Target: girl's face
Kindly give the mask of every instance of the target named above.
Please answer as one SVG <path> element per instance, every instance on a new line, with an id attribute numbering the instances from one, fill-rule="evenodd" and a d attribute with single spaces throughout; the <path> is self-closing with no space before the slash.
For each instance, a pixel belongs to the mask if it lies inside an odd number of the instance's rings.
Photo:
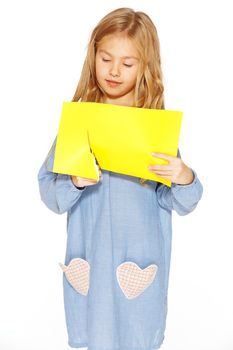
<path id="1" fill-rule="evenodd" d="M 119 34 L 117 35 L 107 35 L 102 40 L 97 49 L 95 63 L 97 81 L 105 93 L 104 99 L 105 103 L 109 103 L 130 106 L 132 106 L 134 89 L 136 81 L 139 65 L 139 56 L 137 51 L 134 46 L 132 41 L 124 36 Z M 117 82 L 112 84 L 111 81 Z"/>

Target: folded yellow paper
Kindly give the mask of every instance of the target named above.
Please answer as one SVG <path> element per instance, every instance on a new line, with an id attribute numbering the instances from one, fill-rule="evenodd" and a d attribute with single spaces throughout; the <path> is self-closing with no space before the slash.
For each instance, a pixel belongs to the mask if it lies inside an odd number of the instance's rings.
<path id="1" fill-rule="evenodd" d="M 147 169 L 150 164 L 168 164 L 166 160 L 152 156 L 152 152 L 166 153 L 172 156 L 177 156 L 178 146 L 182 117 L 182 111 L 162 110 L 132 107 L 92 102 L 65 102 L 63 103 L 56 145 L 53 168 L 53 172 L 83 177 L 93 179 L 98 179 L 99 174 L 95 159 L 98 161 L 100 169 L 106 170 L 161 182 L 170 187 L 171 181 L 160 177 Z"/>

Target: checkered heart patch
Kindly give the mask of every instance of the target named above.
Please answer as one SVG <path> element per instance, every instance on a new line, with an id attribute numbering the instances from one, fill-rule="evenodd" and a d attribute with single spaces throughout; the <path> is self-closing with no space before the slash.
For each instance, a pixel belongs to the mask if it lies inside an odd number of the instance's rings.
<path id="1" fill-rule="evenodd" d="M 140 295 L 153 281 L 155 277 L 158 268 L 157 265 L 153 264 L 150 265 L 144 269 L 141 269 L 136 263 L 128 261 L 121 264 L 117 267 L 116 273 L 118 282 L 120 287 L 124 294 L 128 299 L 132 299 Z"/>
<path id="2" fill-rule="evenodd" d="M 70 261 L 70 262 L 68 266 L 64 265 L 60 262 L 59 264 L 65 274 L 66 277 L 68 281 L 74 289 L 78 292 L 83 295 L 87 295 L 88 294 L 89 286 L 89 281 L 90 267 L 89 263 L 85 260 L 81 258 L 75 258 Z"/>

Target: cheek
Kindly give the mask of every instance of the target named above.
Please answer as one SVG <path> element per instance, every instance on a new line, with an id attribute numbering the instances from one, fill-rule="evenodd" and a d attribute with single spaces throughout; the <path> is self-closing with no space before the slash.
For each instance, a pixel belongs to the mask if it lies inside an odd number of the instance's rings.
<path id="1" fill-rule="evenodd" d="M 99 76 L 100 72 L 100 66 L 98 62 L 96 62 L 95 67 L 96 71 L 96 75 Z"/>
<path id="2" fill-rule="evenodd" d="M 125 74 L 126 74 L 125 76 L 127 77 L 127 81 L 132 85 L 135 84 L 137 76 L 137 70 L 134 69 L 134 70 L 129 69 Z"/>
<path id="3" fill-rule="evenodd" d="M 96 66 L 96 72 L 97 76 L 102 77 L 104 77 L 106 75 L 107 71 L 106 65 L 100 64 L 102 63 L 97 63 Z"/>

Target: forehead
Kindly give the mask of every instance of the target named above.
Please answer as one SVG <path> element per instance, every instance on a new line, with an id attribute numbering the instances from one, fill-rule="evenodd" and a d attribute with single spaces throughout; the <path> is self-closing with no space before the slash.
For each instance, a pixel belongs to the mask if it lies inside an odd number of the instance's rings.
<path id="1" fill-rule="evenodd" d="M 139 59 L 139 55 L 137 50 L 134 44 L 133 40 L 125 36 L 119 35 L 107 35 L 100 41 L 96 51 L 101 52 L 107 54 L 113 57 L 124 58 L 133 58 L 138 60 Z"/>

